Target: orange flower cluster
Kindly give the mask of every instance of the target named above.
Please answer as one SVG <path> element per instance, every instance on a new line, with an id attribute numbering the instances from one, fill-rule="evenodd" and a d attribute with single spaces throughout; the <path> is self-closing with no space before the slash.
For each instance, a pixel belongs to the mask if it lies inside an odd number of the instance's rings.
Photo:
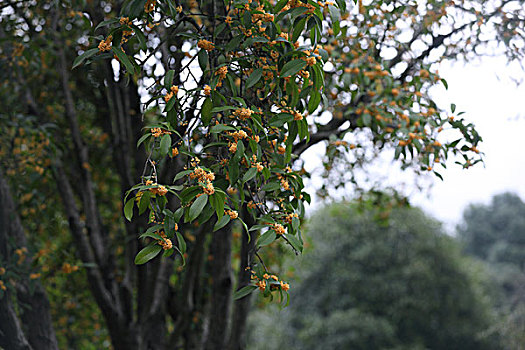
<path id="1" fill-rule="evenodd" d="M 241 108 L 234 111 L 233 114 L 235 116 L 242 120 L 245 120 L 251 117 L 251 115 L 253 112 L 251 109 L 247 108 Z"/>
<path id="2" fill-rule="evenodd" d="M 236 219 L 237 217 L 238 219 L 238 213 L 237 211 L 227 210 L 225 212 L 226 215 L 229 215 L 232 220 Z"/>
<path id="3" fill-rule="evenodd" d="M 147 1 L 144 6 L 144 11 L 147 13 L 153 12 L 155 8 L 156 4 L 156 0 L 147 0 Z"/>
<path id="4" fill-rule="evenodd" d="M 79 268 L 79 267 L 75 265 L 73 266 L 67 262 L 63 264 L 61 269 L 64 273 L 69 274 L 78 270 Z"/>
<path id="5" fill-rule="evenodd" d="M 158 185 L 157 183 L 153 183 L 153 181 L 149 180 L 147 180 L 145 184 L 148 185 L 152 185 L 157 187 L 150 188 L 149 191 L 156 195 L 158 194 L 158 195 L 162 196 L 166 195 L 168 191 L 166 187 L 162 185 Z"/>
<path id="6" fill-rule="evenodd" d="M 273 224 L 273 229 L 276 233 L 277 235 L 281 235 L 285 234 L 286 231 L 283 225 L 279 224 Z"/>
<path id="7" fill-rule="evenodd" d="M 236 132 L 232 132 L 228 133 L 228 135 L 234 138 L 234 139 L 236 143 L 239 139 L 243 139 L 247 137 L 248 136 L 246 132 L 242 130 Z"/>
<path id="8" fill-rule="evenodd" d="M 170 134 L 170 132 L 166 130 L 160 129 L 162 128 L 155 127 L 151 129 L 152 136 L 156 138 L 162 136 L 164 134 Z"/>
<path id="9" fill-rule="evenodd" d="M 203 39 L 202 39 L 198 41 L 197 45 L 198 47 L 203 49 L 207 51 L 212 51 L 215 47 L 213 43 L 207 40 Z"/>
<path id="10" fill-rule="evenodd" d="M 157 240 L 157 243 L 162 246 L 163 249 L 166 250 L 171 249 L 173 246 L 172 241 L 168 238 L 167 237 L 164 231 L 160 231 L 159 234 L 162 238 L 162 240 Z"/>
<path id="11" fill-rule="evenodd" d="M 262 279 L 259 279 L 255 272 L 256 271 L 251 270 L 251 279 L 256 281 L 255 284 L 259 289 L 261 292 L 265 291 L 266 287 L 269 281 L 271 283 L 273 284 L 270 285 L 272 290 L 279 289 L 279 288 L 284 291 L 288 291 L 290 288 L 289 284 L 284 282 L 285 281 L 279 281 L 279 278 L 275 275 L 271 275 L 267 273 L 263 274 Z M 250 270 L 249 266 L 246 270 Z M 273 283 L 272 283 L 272 279 L 274 281 Z M 274 283 L 279 282 L 278 284 Z"/>
<path id="12" fill-rule="evenodd" d="M 176 97 L 179 90 L 178 86 L 171 86 L 170 91 L 166 94 L 164 98 L 165 102 L 167 102 L 174 96 Z"/>
<path id="13" fill-rule="evenodd" d="M 288 215 L 287 215 L 285 219 L 283 220 L 289 224 L 291 224 L 294 217 L 297 218 L 298 218 L 298 214 L 296 213 L 292 213 Z"/>
<path id="14" fill-rule="evenodd" d="M 103 52 L 111 50 L 111 42 L 113 38 L 111 34 L 107 38 L 99 43 L 98 48 L 100 52 Z"/>
<path id="15" fill-rule="evenodd" d="M 189 174 L 190 179 L 196 179 L 201 185 L 203 189 L 204 193 L 208 194 L 209 195 L 213 194 L 215 192 L 214 187 L 212 181 L 215 180 L 215 176 L 212 172 L 208 172 L 200 167 L 196 167 L 193 172 Z"/>

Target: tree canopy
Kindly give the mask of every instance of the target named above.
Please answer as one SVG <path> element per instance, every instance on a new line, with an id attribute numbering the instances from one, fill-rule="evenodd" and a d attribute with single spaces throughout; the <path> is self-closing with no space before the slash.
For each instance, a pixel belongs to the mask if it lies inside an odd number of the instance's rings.
<path id="1" fill-rule="evenodd" d="M 306 231 L 311 239 L 312 249 L 304 254 L 309 257 L 296 264 L 295 288 L 291 292 L 293 303 L 283 311 L 272 310 L 275 315 L 255 317 L 252 335 L 253 349 L 276 349 L 284 347 L 292 349 L 371 349 L 495 349 L 499 347 L 488 331 L 493 323 L 491 305 L 487 301 L 487 292 L 484 288 L 486 274 L 474 260 L 462 256 L 459 243 L 444 234 L 439 223 L 429 218 L 417 208 L 394 208 L 387 222 L 377 221 L 377 208 L 366 208 L 350 203 L 337 203 L 317 211 L 309 221 Z M 274 318 L 286 319 L 274 326 Z M 264 342 L 272 333 L 275 339 Z"/>
<path id="2" fill-rule="evenodd" d="M 525 288 L 525 257 L 524 253 L 525 235 L 525 204 L 518 195 L 511 193 L 503 193 L 493 197 L 489 204 L 472 204 L 463 212 L 463 222 L 458 228 L 458 235 L 464 245 L 465 252 L 481 260 L 486 264 L 492 280 L 497 289 L 497 309 L 500 321 L 494 327 L 493 332 L 498 333 L 505 342 L 507 348 L 518 348 L 524 343 L 525 317 L 525 301 L 523 292 Z"/>
<path id="3" fill-rule="evenodd" d="M 496 28 L 509 59 L 522 58 L 523 12 L 520 1 L 425 1 L 318 2 L 308 1 L 178 1 L 174 0 L 82 1 L 3 1 L 0 6 L 0 82 L 0 117 L 2 200 L 2 215 L 15 225 L 2 227 L 2 242 L 9 242 L 0 256 L 2 307 L 6 315 L 25 304 L 23 285 L 44 290 L 37 304 L 52 314 L 40 335 L 63 347 L 94 343 L 98 349 L 110 342 L 115 349 L 163 348 L 167 347 L 242 348 L 245 321 L 249 308 L 248 297 L 232 302 L 234 289 L 257 290 L 268 296 L 283 293 L 284 301 L 288 283 L 276 275 L 258 258 L 260 247 L 271 251 L 281 244 L 299 253 L 303 246 L 300 223 L 309 195 L 304 189 L 304 152 L 315 145 L 325 145 L 326 190 L 356 180 L 355 171 L 385 150 L 419 173 L 434 173 L 451 156 L 465 168 L 480 161 L 478 144 L 481 140 L 473 125 L 465 121 L 455 106 L 437 106 L 428 90 L 438 84 L 446 84 L 432 65 L 445 58 L 476 54 L 479 49 L 491 47 L 485 31 Z M 41 347 L 24 332 L 35 319 L 28 318 L 17 323 L 8 332 L 24 346 Z M 248 267 L 257 273 L 253 282 Z"/>

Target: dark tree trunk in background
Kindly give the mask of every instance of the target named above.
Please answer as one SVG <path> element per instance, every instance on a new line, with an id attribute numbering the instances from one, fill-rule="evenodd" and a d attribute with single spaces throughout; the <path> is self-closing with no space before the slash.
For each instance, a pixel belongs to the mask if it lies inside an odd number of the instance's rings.
<path id="1" fill-rule="evenodd" d="M 212 258 L 211 264 L 212 286 L 212 293 L 210 303 L 209 317 L 207 321 L 209 329 L 208 336 L 205 343 L 205 350 L 216 350 L 225 349 L 230 320 L 233 283 L 233 276 L 231 266 L 232 242 L 232 224 L 212 233 L 212 240 L 210 250 Z"/>
<path id="2" fill-rule="evenodd" d="M 50 306 L 44 289 L 38 280 L 29 280 L 29 276 L 19 276 L 15 287 L 16 291 L 15 295 L 6 292 L 0 301 L 0 345 L 6 349 L 59 349 L 50 315 Z M 27 240 L 19 217 L 16 211 L 16 207 L 7 183 L 3 175 L 2 169 L 0 170 L 0 254 L 4 260 L 11 255 L 13 249 L 27 247 Z M 14 301 L 19 305 L 20 320 L 14 310 Z M 27 256 L 22 264 L 29 266 L 31 259 Z M 29 288 L 31 283 L 33 291 Z"/>

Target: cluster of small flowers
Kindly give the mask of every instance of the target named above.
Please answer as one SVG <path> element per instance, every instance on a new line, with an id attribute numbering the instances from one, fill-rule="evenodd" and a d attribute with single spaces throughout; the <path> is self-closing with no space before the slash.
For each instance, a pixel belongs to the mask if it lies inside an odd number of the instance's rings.
<path id="1" fill-rule="evenodd" d="M 284 190 L 289 190 L 290 188 L 288 181 L 280 174 L 277 174 L 278 179 L 280 180 L 281 186 Z"/>
<path id="2" fill-rule="evenodd" d="M 227 66 L 222 66 L 218 68 L 218 70 L 214 74 L 219 76 L 219 80 L 217 84 L 217 88 L 218 87 L 222 86 L 222 80 L 225 79 L 228 72 L 228 70 Z"/>
<path id="3" fill-rule="evenodd" d="M 132 30 L 125 30 L 122 32 L 122 36 L 120 44 L 121 46 L 126 43 L 129 39 L 130 36 L 132 36 L 133 32 Z"/>
<path id="4" fill-rule="evenodd" d="M 267 285 L 267 281 L 272 280 L 279 283 L 278 285 L 274 284 L 271 284 L 271 287 L 275 288 L 279 288 L 279 287 L 284 291 L 288 291 L 290 288 L 289 284 L 284 282 L 285 281 L 279 281 L 279 278 L 275 275 L 270 275 L 267 273 L 264 274 L 260 280 L 259 279 L 256 274 L 255 271 L 251 270 L 251 274 L 252 274 L 251 278 L 252 280 L 256 280 L 255 285 L 259 288 L 260 292 L 265 290 Z"/>
<path id="5" fill-rule="evenodd" d="M 164 98 L 165 102 L 167 102 L 174 96 L 176 97 L 179 90 L 178 86 L 171 86 L 170 91 L 166 94 Z"/>
<path id="6" fill-rule="evenodd" d="M 4 290 L 5 292 L 6 288 L 6 287 L 3 281 L 1 279 L 0 281 L 0 289 Z M 4 267 L 0 267 L 0 276 L 5 274 L 6 270 Z"/>
<path id="7" fill-rule="evenodd" d="M 69 274 L 78 270 L 79 268 L 79 267 L 75 265 L 73 266 L 70 264 L 66 262 L 62 265 L 62 271 L 67 274 Z"/>
<path id="8" fill-rule="evenodd" d="M 308 66 L 314 66 L 316 63 L 316 57 L 312 56 L 311 57 L 307 57 L 305 60 Z"/>
<path id="9" fill-rule="evenodd" d="M 334 141 L 333 144 L 333 145 L 338 146 L 346 146 L 344 147 L 348 146 L 348 143 L 346 141 L 336 140 L 338 141 Z"/>
<path id="10" fill-rule="evenodd" d="M 279 224 L 273 224 L 273 230 L 277 233 L 275 234 L 281 235 L 285 234 L 286 231 L 283 225 Z"/>
<path id="11" fill-rule="evenodd" d="M 164 134 L 170 134 L 170 132 L 166 130 L 161 129 L 161 128 L 156 127 L 151 129 L 152 136 L 156 138 L 162 136 Z"/>
<path id="12" fill-rule="evenodd" d="M 211 93 L 211 87 L 209 85 L 205 85 L 203 89 L 204 91 L 204 95 L 209 96 Z"/>
<path id="13" fill-rule="evenodd" d="M 163 249 L 166 250 L 171 249 L 173 246 L 172 241 L 168 238 L 167 237 L 164 231 L 160 231 L 159 234 L 162 238 L 162 240 L 157 240 L 157 243 L 162 246 Z"/>
<path id="14" fill-rule="evenodd" d="M 298 214 L 296 213 L 290 213 L 290 214 L 286 216 L 284 220 L 289 224 L 291 224 L 293 219 L 294 218 L 298 218 Z"/>
<path id="15" fill-rule="evenodd" d="M 107 38 L 99 43 L 98 48 L 100 52 L 103 52 L 111 50 L 111 42 L 113 38 L 111 34 Z"/>
<path id="16" fill-rule="evenodd" d="M 26 247 L 22 247 L 15 250 L 14 253 L 19 256 L 17 263 L 18 265 L 22 264 L 26 257 L 26 255 L 28 251 Z"/>
<path id="17" fill-rule="evenodd" d="M 207 40 L 203 39 L 202 39 L 198 41 L 197 45 L 198 47 L 203 49 L 207 51 L 212 51 L 215 47 L 213 43 Z"/>
<path id="18" fill-rule="evenodd" d="M 247 108 L 241 108 L 234 111 L 233 114 L 235 116 L 242 120 L 244 120 L 250 118 L 253 112 L 251 109 Z"/>
<path id="19" fill-rule="evenodd" d="M 264 168 L 264 167 L 261 162 L 257 162 L 257 157 L 256 155 L 252 155 L 252 157 L 251 161 L 252 165 L 251 166 L 257 169 L 258 172 L 261 172 Z"/>
<path id="20" fill-rule="evenodd" d="M 155 8 L 156 4 L 156 0 L 147 0 L 147 1 L 144 6 L 144 11 L 147 13 L 153 12 Z"/>
<path id="21" fill-rule="evenodd" d="M 203 169 L 199 167 L 196 167 L 193 172 L 189 174 L 190 179 L 196 179 L 201 185 L 205 194 L 211 195 L 215 192 L 214 187 L 212 181 L 215 180 L 215 175 L 211 172 L 207 172 Z"/>
<path id="22" fill-rule="evenodd" d="M 157 183 L 153 183 L 153 181 L 149 180 L 147 180 L 145 184 L 148 185 L 153 185 L 157 187 L 150 188 L 149 191 L 156 195 L 158 194 L 158 195 L 162 196 L 166 195 L 168 191 L 166 187 L 162 185 L 158 185 Z"/>
<path id="23" fill-rule="evenodd" d="M 228 214 L 233 221 L 235 219 L 238 218 L 238 212 L 236 211 L 230 210 L 226 210 L 225 213 L 227 216 Z"/>
<path id="24" fill-rule="evenodd" d="M 242 130 L 236 132 L 232 132 L 228 133 L 228 135 L 234 138 L 234 139 L 236 143 L 239 139 L 243 139 L 247 137 L 248 136 L 246 132 Z"/>

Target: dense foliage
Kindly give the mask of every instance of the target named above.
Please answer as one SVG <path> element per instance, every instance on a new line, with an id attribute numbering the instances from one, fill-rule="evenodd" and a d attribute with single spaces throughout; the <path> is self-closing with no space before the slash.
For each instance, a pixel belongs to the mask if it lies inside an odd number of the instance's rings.
<path id="1" fill-rule="evenodd" d="M 12 317 L 0 324 L 11 337 L 0 339 L 9 348 L 106 347 L 110 341 L 115 349 L 169 348 L 243 348 L 244 325 L 249 309 L 248 297 L 233 302 L 233 290 L 248 286 L 242 293 L 260 288 L 265 296 L 278 295 L 290 287 L 275 271 L 275 258 L 262 263 L 258 256 L 284 248 L 301 251 L 300 217 L 309 198 L 303 187 L 305 158 L 300 156 L 314 145 L 322 145 L 326 175 L 323 191 L 357 180 L 355 172 L 385 150 L 419 173 L 434 173 L 450 155 L 465 168 L 479 161 L 479 134 L 452 106 L 437 106 L 428 94 L 430 87 L 446 84 L 432 65 L 444 58 L 473 54 L 494 38 L 485 32 L 495 26 L 510 59 L 522 57 L 523 14 L 520 1 L 425 1 L 374 2 L 252 1 L 174 1 L 170 0 L 90 1 L 4 1 L 0 5 L 0 124 L 1 196 L 0 218 L 10 225 L 0 225 L 1 253 L 0 315 Z M 34 290 L 33 307 L 42 317 L 24 307 Z M 249 268 L 254 269 L 257 279 L 251 281 Z M 164 258 L 153 256 L 174 253 Z"/>
<path id="2" fill-rule="evenodd" d="M 498 345 L 488 331 L 493 322 L 484 284 L 486 275 L 473 260 L 461 256 L 459 244 L 452 238 L 445 235 L 438 223 L 427 217 L 418 209 L 398 208 L 393 210 L 387 223 L 377 221 L 377 210 L 370 207 L 364 210 L 355 204 L 341 203 L 324 208 L 312 216 L 306 231 L 312 240 L 312 248 L 304 254 L 309 257 L 297 265 L 296 286 L 292 292 L 293 303 L 281 312 L 275 310 L 256 315 L 253 321 L 257 323 L 252 332 L 252 349 L 321 349 L 499 349 Z"/>
<path id="3" fill-rule="evenodd" d="M 508 349 L 519 349 L 525 342 L 525 300 L 524 296 L 525 284 L 525 204 L 516 194 L 504 193 L 493 197 L 489 204 L 473 204 L 463 213 L 463 222 L 458 228 L 459 237 L 463 241 L 465 252 L 474 256 L 486 263 L 494 284 L 498 287 L 497 306 L 500 322 L 495 324 L 492 331 L 501 335 Z"/>

